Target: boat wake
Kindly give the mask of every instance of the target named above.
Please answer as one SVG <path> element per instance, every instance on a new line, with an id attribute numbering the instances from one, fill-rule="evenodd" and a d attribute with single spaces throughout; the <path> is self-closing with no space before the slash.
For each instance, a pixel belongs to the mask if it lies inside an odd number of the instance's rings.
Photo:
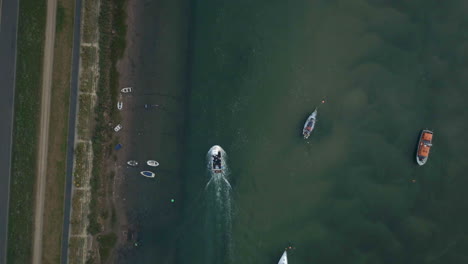
<path id="1" fill-rule="evenodd" d="M 230 172 L 228 167 L 226 154 L 221 147 L 215 146 L 221 153 L 223 168 L 222 170 L 213 170 L 213 165 L 212 161 L 213 155 L 213 147 L 207 154 L 207 172 L 209 180 L 205 187 L 207 209 L 205 222 L 207 238 L 207 259 L 206 263 L 232 263 L 231 259 L 232 257 L 231 235 L 232 229 L 232 194 L 231 196 L 232 187 L 229 181 L 229 176 Z"/>

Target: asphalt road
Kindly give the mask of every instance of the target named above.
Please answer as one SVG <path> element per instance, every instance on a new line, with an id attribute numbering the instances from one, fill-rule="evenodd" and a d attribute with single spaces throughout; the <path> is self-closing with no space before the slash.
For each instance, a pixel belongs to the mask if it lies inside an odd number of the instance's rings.
<path id="1" fill-rule="evenodd" d="M 62 239 L 61 258 L 61 263 L 66 264 L 68 260 L 69 231 L 70 223 L 70 216 L 71 198 L 73 174 L 73 164 L 75 140 L 75 133 L 77 105 L 78 84 L 79 82 L 78 78 L 79 68 L 80 45 L 81 39 L 80 31 L 81 25 L 81 14 L 82 0 L 76 0 L 75 3 L 74 30 L 73 42 L 72 61 L 71 80 L 70 101 L 69 122 L 68 126 L 67 155 L 65 193 L 64 215 Z"/>
<path id="2" fill-rule="evenodd" d="M 0 128 L 0 264 L 6 264 L 6 258 L 7 233 L 8 217 L 9 193 L 11 166 L 11 152 L 13 119 L 15 82 L 16 66 L 16 53 L 18 6 L 19 0 L 0 0 L 0 94 L 0 119 L 1 123 Z"/>

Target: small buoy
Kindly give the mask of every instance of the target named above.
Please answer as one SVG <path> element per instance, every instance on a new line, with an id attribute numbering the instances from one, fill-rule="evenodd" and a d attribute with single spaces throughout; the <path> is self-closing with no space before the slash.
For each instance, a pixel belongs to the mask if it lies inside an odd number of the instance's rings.
<path id="1" fill-rule="evenodd" d="M 176 201 L 173 199 L 171 199 L 171 202 L 174 203 Z"/>
<path id="2" fill-rule="evenodd" d="M 322 103 L 325 103 L 325 100 L 322 100 Z"/>

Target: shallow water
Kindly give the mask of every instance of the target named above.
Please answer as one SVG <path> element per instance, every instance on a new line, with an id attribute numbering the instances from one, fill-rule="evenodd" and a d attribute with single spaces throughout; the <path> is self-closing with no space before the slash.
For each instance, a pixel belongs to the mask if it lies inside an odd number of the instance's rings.
<path id="1" fill-rule="evenodd" d="M 163 241 L 174 241 L 178 263 L 276 263 L 285 247 L 292 244 L 296 249 L 289 253 L 290 263 L 462 263 L 468 259 L 466 227 L 468 201 L 465 194 L 467 164 L 461 154 L 468 143 L 463 139 L 468 113 L 464 99 L 468 95 L 466 62 L 468 43 L 465 32 L 468 19 L 464 14 L 468 7 L 463 1 L 393 1 L 391 5 L 378 1 L 230 1 L 206 0 L 195 2 L 193 11 L 189 91 L 189 111 L 183 162 L 183 216 L 172 232 L 157 237 L 153 248 L 140 249 L 140 255 L 152 255 Z M 205 153 L 214 144 L 222 146 L 230 157 L 230 205 L 233 214 L 223 215 L 205 188 L 207 182 Z M 434 146 L 428 162 L 424 167 L 417 167 L 414 154 L 418 135 L 423 127 L 435 130 Z M 315 131 L 307 141 L 301 138 L 303 122 L 325 96 L 327 102 L 320 107 Z M 146 237 L 158 226 L 144 228 Z M 231 217 L 232 226 L 224 225 L 226 217 Z"/>

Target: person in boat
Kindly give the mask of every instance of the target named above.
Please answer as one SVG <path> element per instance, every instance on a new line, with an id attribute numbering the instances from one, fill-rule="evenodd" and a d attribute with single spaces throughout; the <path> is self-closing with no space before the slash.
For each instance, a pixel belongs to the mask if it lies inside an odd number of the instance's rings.
<path id="1" fill-rule="evenodd" d="M 221 168 L 221 161 L 218 155 L 212 155 L 213 159 L 213 169 L 216 169 L 217 166 L 220 170 Z"/>

